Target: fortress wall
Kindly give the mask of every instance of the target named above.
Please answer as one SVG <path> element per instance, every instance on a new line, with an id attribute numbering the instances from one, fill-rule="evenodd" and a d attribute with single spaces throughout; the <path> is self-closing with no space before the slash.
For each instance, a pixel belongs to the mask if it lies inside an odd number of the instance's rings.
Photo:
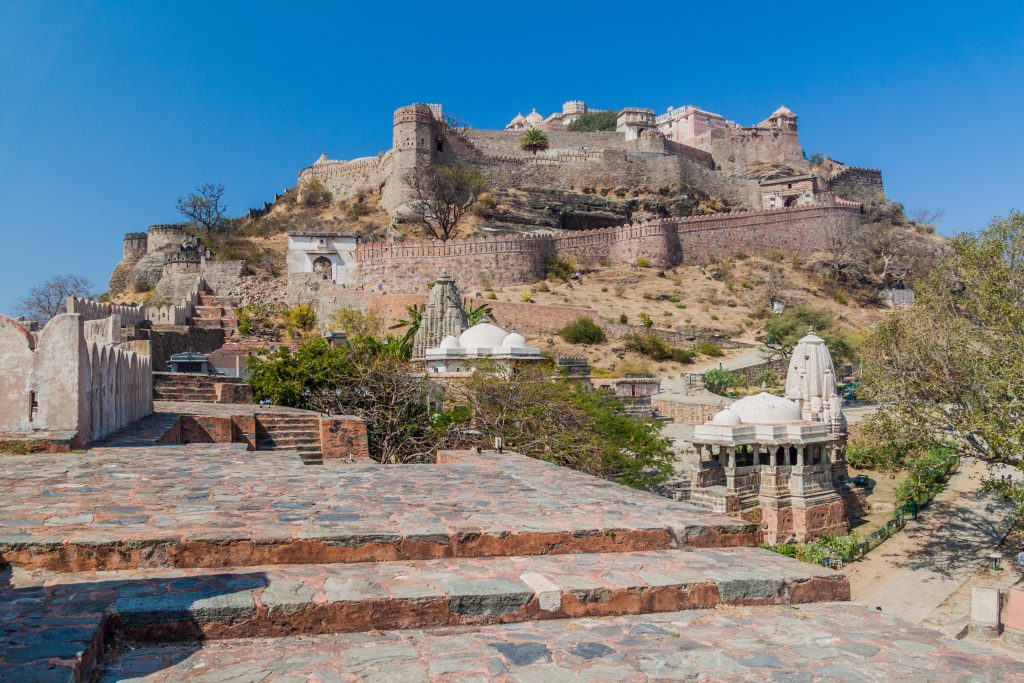
<path id="1" fill-rule="evenodd" d="M 828 181 L 829 190 L 833 192 L 838 196 L 846 200 L 867 203 L 872 202 L 885 194 L 880 170 L 852 167 L 845 167 Z"/>
<path id="2" fill-rule="evenodd" d="M 685 263 L 703 262 L 731 257 L 739 250 L 756 255 L 764 255 L 773 249 L 788 254 L 799 253 L 806 254 L 823 248 L 824 223 L 838 216 L 857 216 L 860 212 L 860 205 L 811 205 L 775 210 L 767 210 L 672 219 L 678 225 L 678 236 Z"/>
<path id="3" fill-rule="evenodd" d="M 129 326 L 139 325 L 146 319 L 145 308 L 143 304 L 129 305 L 122 305 L 106 303 L 95 300 L 68 296 L 66 306 L 66 313 L 80 315 L 83 320 L 99 320 L 116 315 L 124 326 Z"/>
<path id="4" fill-rule="evenodd" d="M 616 149 L 624 151 L 634 147 L 635 143 L 625 141 L 625 134 L 612 131 L 592 132 L 544 131 L 549 141 L 549 150 L 580 150 L 584 147 L 599 149 Z M 486 155 L 530 156 L 530 153 L 521 151 L 519 141 L 523 134 L 521 131 L 509 131 L 469 129 L 462 134 L 479 150 Z"/>
<path id="5" fill-rule="evenodd" d="M 775 162 L 793 165 L 800 169 L 806 169 L 807 165 L 797 134 L 778 129 L 758 128 L 742 128 L 738 129 L 715 129 L 697 137 L 692 146 L 711 153 L 718 167 L 723 171 L 730 174 L 744 171 L 748 165 L 759 162 Z"/>
<path id="6" fill-rule="evenodd" d="M 310 178 L 318 178 L 332 192 L 335 201 L 353 199 L 361 192 L 379 187 L 384 181 L 385 157 L 390 157 L 390 152 L 373 157 L 348 161 L 339 161 L 331 160 L 315 164 L 300 171 L 298 178 L 298 186 Z"/>

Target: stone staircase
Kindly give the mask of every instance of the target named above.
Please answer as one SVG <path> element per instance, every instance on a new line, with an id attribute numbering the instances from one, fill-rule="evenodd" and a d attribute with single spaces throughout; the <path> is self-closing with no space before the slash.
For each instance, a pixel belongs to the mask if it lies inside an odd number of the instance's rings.
<path id="1" fill-rule="evenodd" d="M 274 415 L 265 413 L 257 416 L 256 423 L 256 450 L 296 450 L 304 464 L 323 464 L 319 426 L 319 418 L 314 415 Z"/>
<path id="2" fill-rule="evenodd" d="M 154 400 L 181 402 L 196 402 L 213 403 L 217 401 L 215 384 L 235 384 L 242 385 L 246 384 L 243 379 L 219 375 L 209 375 L 194 373 L 153 372 L 153 390 Z M 248 397 L 251 401 L 251 391 Z M 245 390 L 249 387 L 240 387 Z"/>
<path id="3" fill-rule="evenodd" d="M 236 312 L 242 303 L 240 297 L 218 295 L 208 292 L 199 294 L 199 300 L 193 309 L 192 323 L 195 327 L 207 329 L 223 329 L 229 334 L 237 329 L 237 317 Z"/>

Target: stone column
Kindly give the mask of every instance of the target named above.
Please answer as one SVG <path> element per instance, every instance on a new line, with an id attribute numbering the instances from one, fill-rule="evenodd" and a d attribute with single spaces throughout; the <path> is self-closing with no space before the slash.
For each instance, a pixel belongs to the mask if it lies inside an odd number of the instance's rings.
<path id="1" fill-rule="evenodd" d="M 736 468 L 736 451 L 735 447 L 733 447 L 728 449 L 728 468 Z"/>
<path id="2" fill-rule="evenodd" d="M 797 446 L 797 466 L 801 466 L 801 467 L 805 465 L 805 446 Z"/>

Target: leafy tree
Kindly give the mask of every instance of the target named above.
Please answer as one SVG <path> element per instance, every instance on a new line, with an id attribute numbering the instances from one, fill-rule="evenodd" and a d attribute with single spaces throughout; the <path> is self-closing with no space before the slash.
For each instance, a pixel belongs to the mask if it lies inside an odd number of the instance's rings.
<path id="1" fill-rule="evenodd" d="M 866 338 L 859 391 L 881 405 L 866 427 L 877 438 L 923 447 L 930 445 L 947 446 L 958 456 L 976 459 L 993 467 L 1005 465 L 1024 470 L 1024 398 L 1021 379 L 1024 375 L 1024 213 L 1012 212 L 1007 218 L 997 219 L 978 235 L 958 235 L 952 242 L 950 251 L 929 274 L 916 283 L 914 304 L 889 314 Z M 993 474 L 988 477 L 988 486 L 1018 503 L 1018 510 L 1024 514 L 1022 489 L 1019 483 L 1005 482 Z"/>
<path id="2" fill-rule="evenodd" d="M 220 228 L 224 222 L 227 207 L 221 202 L 225 191 L 223 184 L 206 183 L 196 188 L 192 193 L 184 196 L 178 197 L 176 206 L 179 213 L 200 228 L 210 231 Z"/>
<path id="3" fill-rule="evenodd" d="M 351 363 L 347 349 L 332 349 L 326 340 L 316 337 L 310 337 L 303 341 L 295 351 L 283 346 L 274 351 L 262 352 L 248 359 L 248 368 L 252 372 L 249 382 L 256 398 L 270 400 L 273 404 L 307 409 L 312 407 L 310 402 L 313 394 L 342 385 L 351 373 Z"/>
<path id="4" fill-rule="evenodd" d="M 466 311 L 466 318 L 468 326 L 473 326 L 482 322 L 485 322 L 491 319 L 492 311 L 491 307 L 486 304 L 482 304 L 475 307 L 469 307 Z"/>
<path id="5" fill-rule="evenodd" d="M 315 310 L 311 304 L 298 304 L 287 311 L 285 318 L 288 330 L 297 336 L 307 334 L 315 329 L 317 322 L 317 318 Z"/>
<path id="6" fill-rule="evenodd" d="M 51 319 L 67 310 L 67 300 L 68 296 L 87 297 L 93 286 L 89 279 L 84 276 L 75 274 L 66 274 L 53 277 L 30 289 L 28 293 L 17 305 L 16 309 L 19 314 L 29 319 L 34 320 L 43 325 Z"/>
<path id="7" fill-rule="evenodd" d="M 406 307 L 406 318 L 405 318 L 390 326 L 390 329 L 405 329 L 402 339 L 403 343 L 411 344 L 421 325 L 422 321 L 422 316 L 425 306 L 421 304 L 412 304 Z"/>
<path id="8" fill-rule="evenodd" d="M 411 220 L 424 228 L 428 236 L 445 241 L 453 236 L 460 223 L 476 201 L 487 189 L 486 181 L 478 170 L 465 166 L 450 164 L 432 164 L 424 168 L 415 169 L 406 174 L 404 181 L 411 189 L 413 198 L 409 206 Z"/>
<path id="9" fill-rule="evenodd" d="M 531 128 L 522 135 L 519 140 L 519 145 L 522 150 L 536 154 L 537 152 L 549 149 L 549 139 L 545 132 L 537 128 Z"/>
<path id="10" fill-rule="evenodd" d="M 597 112 L 587 112 L 582 114 L 567 126 L 568 131 L 581 132 L 615 131 L 617 122 L 617 112 L 613 111 L 601 111 Z"/>
<path id="11" fill-rule="evenodd" d="M 562 339 L 568 343 L 577 344 L 593 344 L 600 343 L 606 340 L 606 336 L 602 328 L 591 319 L 587 317 L 580 317 L 561 329 L 558 334 Z"/>
<path id="12" fill-rule="evenodd" d="M 322 208 L 330 205 L 333 200 L 333 194 L 319 178 L 310 178 L 302 184 L 300 195 L 300 203 L 307 208 Z"/>
<path id="13" fill-rule="evenodd" d="M 703 373 L 703 382 L 708 391 L 714 393 L 721 394 L 737 385 L 737 379 L 734 373 L 729 370 L 721 368 L 714 368 Z"/>
<path id="14" fill-rule="evenodd" d="M 856 351 L 853 341 L 850 336 L 837 325 L 832 314 L 825 310 L 804 305 L 789 306 L 782 315 L 769 318 L 764 329 L 766 346 L 782 358 L 789 358 L 797 342 L 808 333 L 809 328 L 824 339 L 836 364 L 848 362 L 852 359 Z"/>
<path id="15" fill-rule="evenodd" d="M 483 433 L 482 443 L 491 443 L 496 436 L 501 436 L 507 449 L 639 488 L 646 488 L 662 480 L 672 472 L 672 458 L 668 440 L 659 435 L 660 424 L 635 420 L 624 414 L 622 405 L 603 394 L 587 391 L 576 383 L 551 380 L 551 368 L 532 366 L 509 373 L 478 372 L 454 388 L 461 403 L 471 407 L 473 427 Z"/>
<path id="16" fill-rule="evenodd" d="M 371 308 L 364 312 L 354 306 L 343 306 L 334 312 L 329 320 L 330 329 L 345 332 L 348 337 L 362 337 L 366 336 L 373 337 L 379 336 L 382 331 L 383 324 L 376 310 Z"/>

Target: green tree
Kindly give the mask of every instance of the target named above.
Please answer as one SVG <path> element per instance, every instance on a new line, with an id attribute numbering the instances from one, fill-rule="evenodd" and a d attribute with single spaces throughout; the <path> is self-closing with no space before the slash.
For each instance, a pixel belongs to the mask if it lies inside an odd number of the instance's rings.
<path id="1" fill-rule="evenodd" d="M 316 328 L 317 318 L 315 310 L 311 304 L 298 304 L 287 311 L 286 317 L 286 325 L 289 331 L 294 335 L 299 336 L 307 334 L 311 332 Z"/>
<path id="2" fill-rule="evenodd" d="M 811 329 L 825 340 L 834 361 L 837 365 L 852 360 L 856 351 L 853 339 L 843 330 L 839 328 L 832 314 L 825 310 L 804 305 L 788 306 L 782 315 L 769 318 L 764 327 L 765 345 L 783 358 L 789 358 L 797 342 Z"/>
<path id="3" fill-rule="evenodd" d="M 422 323 L 422 315 L 425 308 L 424 304 L 412 304 L 406 307 L 406 317 L 396 323 L 391 325 L 389 329 L 405 329 L 402 339 L 403 343 L 411 344 Z"/>
<path id="4" fill-rule="evenodd" d="M 522 150 L 536 154 L 537 152 L 549 149 L 549 139 L 545 132 L 537 128 L 531 128 L 520 137 L 519 141 L 519 145 Z"/>
<path id="5" fill-rule="evenodd" d="M 721 394 L 737 385 L 737 379 L 734 373 L 726 369 L 718 368 L 714 368 L 703 373 L 703 382 L 706 388 L 713 393 Z"/>
<path id="6" fill-rule="evenodd" d="M 587 317 L 580 317 L 561 329 L 558 334 L 562 339 L 568 343 L 577 344 L 595 344 L 600 343 L 606 340 L 606 336 L 603 329 L 591 319 Z"/>
<path id="7" fill-rule="evenodd" d="M 490 305 L 482 304 L 475 307 L 468 307 L 466 313 L 467 325 L 472 326 L 490 320 L 492 312 Z"/>
<path id="8" fill-rule="evenodd" d="M 617 112 L 613 111 L 600 111 L 596 112 L 587 112 L 579 116 L 567 126 L 568 131 L 580 132 L 615 131 L 617 123 Z"/>
<path id="9" fill-rule="evenodd" d="M 252 373 L 249 382 L 252 387 L 255 398 L 269 400 L 272 404 L 302 408 L 310 408 L 311 397 L 320 391 L 340 386 L 350 374 L 350 359 L 347 349 L 332 349 L 326 340 L 316 337 L 311 337 L 302 342 L 295 351 L 283 346 L 274 351 L 263 352 L 249 358 L 247 367 Z"/>
<path id="10" fill-rule="evenodd" d="M 925 448 L 931 445 L 947 446 L 958 456 L 976 459 L 989 465 L 1024 469 L 1024 322 L 1024 213 L 1012 212 L 1007 218 L 997 219 L 978 235 L 957 235 L 949 252 L 928 275 L 916 282 L 914 303 L 887 316 L 868 336 L 863 347 L 860 392 L 880 405 L 866 428 L 879 439 Z M 1018 503 L 1018 509 L 1024 514 L 1024 493 L 1019 484 L 1001 481 L 995 475 L 988 477 L 988 486 Z"/>

